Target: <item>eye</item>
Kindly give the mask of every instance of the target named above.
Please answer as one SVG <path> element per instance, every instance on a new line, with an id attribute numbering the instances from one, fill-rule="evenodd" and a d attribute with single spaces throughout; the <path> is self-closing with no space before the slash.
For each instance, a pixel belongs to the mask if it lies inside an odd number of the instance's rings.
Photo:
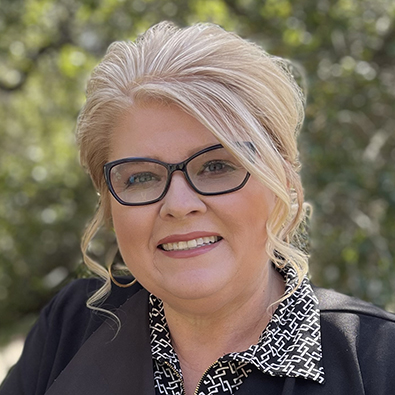
<path id="1" fill-rule="evenodd" d="M 128 188 L 135 187 L 146 187 L 156 183 L 160 181 L 161 179 L 162 178 L 158 175 L 150 172 L 142 172 L 144 173 L 139 173 L 133 174 L 130 176 L 128 178 L 125 182 L 125 186 Z"/>
<path id="2" fill-rule="evenodd" d="M 212 160 L 208 162 L 207 162 L 202 166 L 200 172 L 199 170 L 198 175 L 220 175 L 228 172 L 233 171 L 237 168 L 235 165 L 227 161 L 221 160 Z"/>

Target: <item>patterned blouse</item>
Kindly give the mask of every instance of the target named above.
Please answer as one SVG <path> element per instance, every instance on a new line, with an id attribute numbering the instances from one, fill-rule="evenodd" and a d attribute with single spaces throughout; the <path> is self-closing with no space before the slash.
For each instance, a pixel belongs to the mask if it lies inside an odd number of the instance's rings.
<path id="1" fill-rule="evenodd" d="M 305 278 L 299 288 L 289 297 L 280 303 L 267 326 L 262 333 L 257 343 L 242 352 L 230 353 L 220 358 L 208 368 L 198 384 L 198 388 L 195 393 L 199 395 L 222 394 L 234 394 L 255 367 L 264 374 L 275 376 L 300 377 L 322 383 L 324 382 L 324 372 L 322 364 L 322 353 L 318 301 L 307 278 Z M 170 340 L 170 335 L 164 312 L 162 301 L 150 294 L 149 305 L 149 320 L 156 395 L 184 395 L 183 379 L 179 360 Z M 282 271 L 286 284 L 286 293 L 290 292 L 296 287 L 297 281 L 295 270 L 288 267 Z"/>

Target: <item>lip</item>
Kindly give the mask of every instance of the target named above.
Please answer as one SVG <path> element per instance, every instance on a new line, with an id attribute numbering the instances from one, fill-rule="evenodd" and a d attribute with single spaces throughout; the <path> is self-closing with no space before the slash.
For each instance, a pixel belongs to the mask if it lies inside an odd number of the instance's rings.
<path id="1" fill-rule="evenodd" d="M 215 243 L 202 246 L 202 247 L 190 249 L 191 250 L 176 250 L 168 251 L 160 249 L 158 249 L 161 253 L 170 258 L 175 259 L 181 259 L 192 258 L 209 252 L 213 250 L 222 244 L 223 238 Z"/>
<path id="2" fill-rule="evenodd" d="M 157 247 L 162 244 L 173 243 L 179 242 L 182 241 L 187 241 L 199 238 L 207 237 L 212 236 L 216 236 L 221 237 L 219 233 L 214 232 L 210 232 L 194 231 L 196 232 L 192 232 L 184 234 L 174 234 L 166 237 L 158 241 Z"/>
<path id="3" fill-rule="evenodd" d="M 217 236 L 222 238 L 215 243 L 206 245 L 196 248 L 185 250 L 174 250 L 168 251 L 158 248 L 159 251 L 166 256 L 175 259 L 181 259 L 190 258 L 207 253 L 216 248 L 220 245 L 223 239 L 218 233 L 214 232 L 206 232 L 199 231 L 182 234 L 176 234 L 168 236 L 160 240 L 157 246 L 158 247 L 162 244 L 170 243 L 174 243 L 182 241 L 187 241 L 199 238 L 207 237 L 212 236 Z"/>

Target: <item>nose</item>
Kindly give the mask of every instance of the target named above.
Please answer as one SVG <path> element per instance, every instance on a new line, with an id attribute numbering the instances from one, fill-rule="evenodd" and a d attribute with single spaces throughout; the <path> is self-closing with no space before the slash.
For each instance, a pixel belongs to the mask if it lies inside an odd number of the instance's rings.
<path id="1" fill-rule="evenodd" d="M 178 172 L 173 173 L 169 188 L 165 196 L 162 201 L 162 205 L 160 211 L 160 215 L 163 219 L 168 218 L 173 218 L 182 219 L 192 214 L 204 213 L 207 209 L 206 204 L 201 200 L 201 196 L 191 188 L 182 172 L 176 171 Z"/>

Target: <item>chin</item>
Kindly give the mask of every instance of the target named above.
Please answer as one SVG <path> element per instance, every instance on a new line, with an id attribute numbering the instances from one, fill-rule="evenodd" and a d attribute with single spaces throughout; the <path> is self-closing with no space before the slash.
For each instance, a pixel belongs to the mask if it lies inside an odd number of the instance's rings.
<path id="1" fill-rule="evenodd" d="M 219 292 L 226 284 L 223 277 L 221 278 L 216 278 L 213 274 L 204 276 L 193 274 L 187 276 L 175 276 L 161 289 L 160 294 L 155 295 L 166 301 L 169 298 L 176 298 L 182 300 L 206 300 L 216 296 Z"/>

